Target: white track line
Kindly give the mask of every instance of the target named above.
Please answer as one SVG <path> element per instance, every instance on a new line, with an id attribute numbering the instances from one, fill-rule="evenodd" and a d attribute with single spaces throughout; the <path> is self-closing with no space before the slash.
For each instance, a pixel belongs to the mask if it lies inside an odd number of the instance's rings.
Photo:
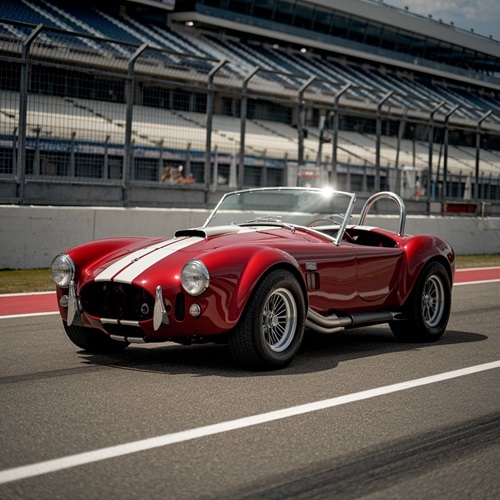
<path id="1" fill-rule="evenodd" d="M 9 483 L 15 481 L 55 472 L 74 467 L 144 451 L 167 446 L 213 435 L 223 433 L 309 413 L 384 395 L 460 377 L 488 370 L 500 368 L 500 360 L 492 362 L 430 376 L 346 395 L 265 413 L 196 428 L 123 444 L 37 463 L 30 465 L 17 467 L 0 471 L 0 484 Z"/>
<path id="2" fill-rule="evenodd" d="M 38 316 L 58 315 L 60 311 L 54 311 L 52 312 L 48 312 L 30 313 L 24 314 L 6 315 L 2 315 L 0 316 L 0 320 L 3 319 L 22 318 Z"/>
<path id="3" fill-rule="evenodd" d="M 0 294 L 0 298 L 3 297 L 12 297 L 21 296 L 28 297 L 34 295 L 48 295 L 52 294 L 54 295 L 57 293 L 54 291 L 43 291 L 41 292 L 24 292 L 18 293 Z"/>
<path id="4" fill-rule="evenodd" d="M 487 279 L 489 280 L 476 281 L 472 281 L 460 283 L 454 283 L 452 287 L 464 285 L 469 285 L 482 284 L 489 283 L 500 282 L 500 279 Z"/>
<path id="5" fill-rule="evenodd" d="M 500 266 L 490 266 L 486 267 L 479 267 L 465 268 L 457 269 L 456 272 L 461 273 L 459 272 L 472 271 L 478 271 L 496 269 L 500 269 Z"/>

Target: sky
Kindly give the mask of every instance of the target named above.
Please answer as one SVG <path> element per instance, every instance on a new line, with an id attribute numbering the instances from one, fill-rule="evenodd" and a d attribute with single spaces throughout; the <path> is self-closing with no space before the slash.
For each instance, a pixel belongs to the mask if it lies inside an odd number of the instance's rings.
<path id="1" fill-rule="evenodd" d="M 426 16 L 431 14 L 434 20 L 441 19 L 448 24 L 452 21 L 455 26 L 469 31 L 472 27 L 475 33 L 489 37 L 491 34 L 495 40 L 500 41 L 500 0 L 383 0 L 385 4 L 390 5 L 404 9 L 407 6 L 410 12 Z"/>

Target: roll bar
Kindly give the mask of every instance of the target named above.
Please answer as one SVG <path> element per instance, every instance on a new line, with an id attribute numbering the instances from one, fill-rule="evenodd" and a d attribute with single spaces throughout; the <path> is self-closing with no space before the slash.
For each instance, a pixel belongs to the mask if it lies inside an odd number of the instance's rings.
<path id="1" fill-rule="evenodd" d="M 383 199 L 389 199 L 395 202 L 398 206 L 400 219 L 399 224 L 398 235 L 403 236 L 405 227 L 406 217 L 406 208 L 404 202 L 400 196 L 392 192 L 387 191 L 383 191 L 375 194 L 370 197 L 365 203 L 361 212 L 359 220 L 359 225 L 364 225 L 365 219 L 371 207 L 377 202 Z"/>

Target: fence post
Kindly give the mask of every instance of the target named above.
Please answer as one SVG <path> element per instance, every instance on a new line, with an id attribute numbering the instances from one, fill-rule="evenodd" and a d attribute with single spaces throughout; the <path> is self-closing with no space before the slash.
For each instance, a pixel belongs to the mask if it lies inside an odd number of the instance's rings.
<path id="1" fill-rule="evenodd" d="M 158 163 L 157 180 L 162 183 L 162 178 L 164 170 L 163 162 L 164 146 L 164 141 L 165 140 L 161 139 L 157 142 L 158 148 Z"/>
<path id="2" fill-rule="evenodd" d="M 383 97 L 377 104 L 376 119 L 376 151 L 375 170 L 376 168 L 375 176 L 374 189 L 375 193 L 380 192 L 380 155 L 381 145 L 382 123 L 381 109 L 383 105 L 395 92 L 391 91 L 386 94 Z"/>
<path id="3" fill-rule="evenodd" d="M 445 131 L 444 142 L 443 172 L 443 181 L 442 186 L 441 197 L 442 201 L 445 201 L 448 195 L 447 183 L 448 171 L 448 163 L 449 129 L 449 120 L 452 114 L 459 109 L 460 105 L 456 105 L 445 115 L 444 120 Z"/>
<path id="4" fill-rule="evenodd" d="M 208 79 L 207 84 L 208 88 L 207 97 L 207 109 L 206 116 L 207 114 L 206 135 L 205 153 L 204 172 L 204 183 L 206 192 L 208 192 L 210 183 L 211 161 L 211 144 L 212 128 L 214 104 L 214 98 L 215 100 L 213 84 L 216 73 L 229 61 L 225 60 L 222 60 L 213 68 L 212 68 L 208 75 Z M 208 202 L 208 194 L 207 197 Z"/>
<path id="5" fill-rule="evenodd" d="M 244 184 L 244 169 L 245 147 L 246 122 L 247 114 L 248 98 L 247 94 L 248 84 L 250 80 L 260 69 L 260 67 L 255 67 L 245 78 L 242 84 L 242 88 L 240 116 L 240 147 L 239 158 L 238 181 L 239 188 L 242 188 Z"/>
<path id="6" fill-rule="evenodd" d="M 70 159 L 68 177 L 76 177 L 76 168 L 75 147 L 75 141 L 76 133 L 74 130 L 71 135 L 70 150 Z"/>
<path id="7" fill-rule="evenodd" d="M 433 194 L 432 175 L 433 168 L 432 164 L 433 158 L 434 131 L 434 117 L 437 111 L 445 105 L 445 101 L 443 101 L 440 103 L 431 110 L 429 119 L 428 152 L 428 172 L 426 189 L 427 193 L 427 212 L 431 214 L 431 208 L 430 203 L 434 198 Z"/>
<path id="8" fill-rule="evenodd" d="M 17 140 L 18 134 L 17 136 L 18 127 L 14 127 L 12 133 L 12 173 L 15 173 L 17 168 Z"/>
<path id="9" fill-rule="evenodd" d="M 106 180 L 110 179 L 109 178 L 109 145 L 110 137 L 111 136 L 107 135 L 105 141 L 104 156 L 103 163 L 103 167 L 102 178 Z"/>
<path id="10" fill-rule="evenodd" d="M 401 142 L 403 138 L 406 126 L 407 120 L 408 107 L 405 106 L 402 113 L 398 130 L 397 140 L 396 155 L 394 169 L 395 167 L 394 184 L 394 192 L 399 195 L 401 195 L 401 170 L 399 166 L 399 159 L 401 148 Z"/>
<path id="11" fill-rule="evenodd" d="M 136 61 L 147 48 L 149 46 L 144 42 L 135 52 L 128 61 L 127 70 L 126 93 L 125 91 L 126 105 L 125 140 L 124 151 L 122 181 L 122 189 L 123 193 L 122 197 L 124 206 L 128 206 L 128 192 L 130 181 L 130 175 L 132 159 L 132 129 L 133 111 L 135 88 L 135 84 L 134 69 Z"/>
<path id="12" fill-rule="evenodd" d="M 30 49 L 32 44 L 43 29 L 43 25 L 41 23 L 31 32 L 23 42 L 21 56 L 22 61 L 20 79 L 19 119 L 18 126 L 19 133 L 18 142 L 17 169 L 16 174 L 16 194 L 19 204 L 23 204 L 24 200 L 24 193 L 26 169 L 26 140 L 27 118 L 27 106 L 30 77 L 30 61 L 29 57 Z"/>
<path id="13" fill-rule="evenodd" d="M 35 143 L 35 147 L 33 163 L 33 175 L 38 177 L 41 173 L 40 164 L 41 160 L 40 155 L 40 134 L 41 130 L 38 126 L 34 131 L 36 135 Z"/>
<path id="14" fill-rule="evenodd" d="M 477 122 L 476 127 L 476 144 L 475 167 L 475 176 L 474 197 L 474 201 L 476 209 L 476 213 L 478 216 L 480 211 L 479 206 L 479 170 L 480 158 L 481 136 L 481 127 L 484 120 L 490 116 L 494 111 L 490 110 L 481 116 Z"/>
<path id="15" fill-rule="evenodd" d="M 334 186 L 332 187 L 337 188 L 337 154 L 338 144 L 339 122 L 339 101 L 342 95 L 349 90 L 352 85 L 353 84 L 349 83 L 341 88 L 334 97 L 333 116 L 333 127 L 332 150 L 332 169 L 329 181 Z"/>
<path id="16" fill-rule="evenodd" d="M 213 177 L 211 187 L 212 192 L 214 192 L 217 190 L 218 182 L 218 151 L 217 144 L 214 148 L 214 160 L 213 173 Z"/>
<path id="17" fill-rule="evenodd" d="M 304 94 L 307 88 L 315 81 L 316 77 L 312 76 L 305 82 L 299 90 L 298 95 L 298 118 L 297 122 L 298 142 L 298 163 L 299 167 L 303 165 L 304 161 L 304 137 L 305 123 L 304 98 Z"/>

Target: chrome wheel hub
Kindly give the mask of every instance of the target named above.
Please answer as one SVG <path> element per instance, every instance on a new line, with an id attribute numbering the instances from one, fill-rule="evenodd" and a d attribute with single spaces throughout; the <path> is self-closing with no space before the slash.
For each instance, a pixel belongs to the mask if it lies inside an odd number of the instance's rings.
<path id="1" fill-rule="evenodd" d="M 265 340 L 269 348 L 275 352 L 283 352 L 292 342 L 295 334 L 297 323 L 297 307 L 292 293 L 283 287 L 272 292 L 268 297 L 264 307 L 262 322 L 262 328 Z"/>
<path id="2" fill-rule="evenodd" d="M 425 321 L 429 327 L 434 327 L 438 325 L 443 315 L 445 304 L 445 295 L 443 283 L 438 276 L 432 275 L 429 278 L 425 284 L 422 296 L 422 312 Z"/>

